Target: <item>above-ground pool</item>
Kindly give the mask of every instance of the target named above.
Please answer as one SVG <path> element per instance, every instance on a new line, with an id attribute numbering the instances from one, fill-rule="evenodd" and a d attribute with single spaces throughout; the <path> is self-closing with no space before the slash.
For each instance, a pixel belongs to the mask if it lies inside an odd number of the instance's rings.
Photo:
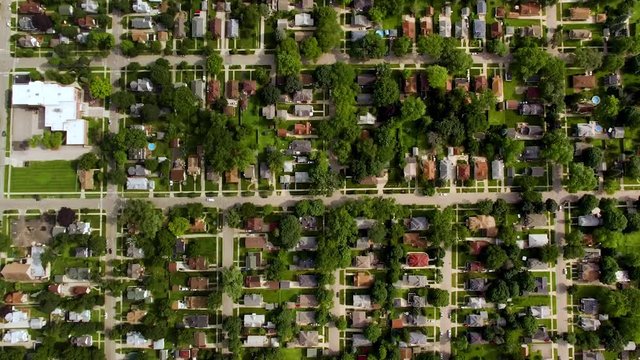
<path id="1" fill-rule="evenodd" d="M 150 151 L 154 151 L 156 148 L 156 144 L 154 143 L 148 143 L 148 148 Z"/>
<path id="2" fill-rule="evenodd" d="M 598 105 L 601 101 L 600 97 L 596 95 L 597 96 L 593 96 L 591 100 L 594 105 Z"/>
<path id="3" fill-rule="evenodd" d="M 603 127 L 600 125 L 595 125 L 595 128 L 594 128 L 597 133 L 599 133 L 603 132 Z"/>

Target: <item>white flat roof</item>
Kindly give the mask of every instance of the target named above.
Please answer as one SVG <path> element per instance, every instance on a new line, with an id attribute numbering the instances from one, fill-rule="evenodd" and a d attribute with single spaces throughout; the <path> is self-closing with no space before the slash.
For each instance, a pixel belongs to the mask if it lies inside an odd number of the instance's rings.
<path id="1" fill-rule="evenodd" d="M 77 119 L 75 120 L 69 120 L 64 122 L 62 130 L 66 131 L 66 145 L 83 145 L 86 143 L 86 139 L 88 130 L 88 122 L 85 120 Z"/>

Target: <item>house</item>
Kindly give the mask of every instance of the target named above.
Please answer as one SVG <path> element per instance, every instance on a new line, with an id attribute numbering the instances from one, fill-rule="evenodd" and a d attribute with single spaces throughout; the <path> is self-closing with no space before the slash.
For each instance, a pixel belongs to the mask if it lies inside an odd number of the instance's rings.
<path id="1" fill-rule="evenodd" d="M 444 158 L 446 159 L 441 160 L 439 165 L 440 179 L 443 180 L 452 180 L 454 175 L 453 175 L 455 170 L 455 166 L 452 161 L 448 158 Z"/>
<path id="2" fill-rule="evenodd" d="M 429 262 L 429 255 L 426 253 L 411 253 L 407 255 L 406 260 L 406 265 L 409 267 L 427 267 Z"/>
<path id="3" fill-rule="evenodd" d="M 477 231 L 481 230 L 484 231 L 484 235 L 488 237 L 493 237 L 497 236 L 498 232 L 495 219 L 493 216 L 485 215 L 479 215 L 467 218 L 467 227 L 472 231 Z"/>
<path id="4" fill-rule="evenodd" d="M 364 328 L 370 324 L 371 323 L 371 319 L 367 316 L 366 311 L 363 311 L 357 310 L 352 312 L 351 313 L 351 323 L 352 321 L 351 327 L 356 328 Z"/>
<path id="5" fill-rule="evenodd" d="M 239 21 L 236 19 L 231 19 L 226 21 L 226 37 L 229 38 L 234 39 L 239 37 Z"/>
<path id="6" fill-rule="evenodd" d="M 245 95 L 250 96 L 254 95 L 256 93 L 257 87 L 257 82 L 254 80 L 244 80 L 242 83 L 242 91 Z"/>
<path id="7" fill-rule="evenodd" d="M 30 257 L 21 260 L 17 262 L 7 263 L 2 269 L 0 273 L 5 281 L 14 282 L 33 282 L 46 280 L 49 278 L 50 270 L 50 266 L 44 267 L 41 259 L 42 255 L 45 251 L 45 248 L 41 246 L 32 246 L 30 250 Z"/>
<path id="8" fill-rule="evenodd" d="M 528 239 L 528 247 L 531 248 L 536 248 L 543 247 L 548 244 L 549 244 L 549 239 L 547 234 L 529 234 Z"/>
<path id="9" fill-rule="evenodd" d="M 80 5 L 83 10 L 84 10 L 88 13 L 90 13 L 94 14 L 98 12 L 99 8 L 99 4 L 95 1 L 91 0 L 84 0 Z"/>
<path id="10" fill-rule="evenodd" d="M 543 115 L 544 109 L 544 108 L 542 104 L 532 103 L 520 103 L 519 106 L 519 114 L 525 116 L 539 116 Z"/>
<path id="11" fill-rule="evenodd" d="M 151 82 L 148 78 L 143 78 L 131 81 L 130 86 L 131 90 L 138 92 L 150 92 L 154 90 L 153 84 Z"/>
<path id="12" fill-rule="evenodd" d="M 298 279 L 299 287 L 314 288 L 318 286 L 318 282 L 316 276 L 314 275 L 298 275 Z"/>
<path id="13" fill-rule="evenodd" d="M 483 20 L 479 19 L 475 19 L 474 22 L 474 39 L 481 40 L 485 40 L 486 38 L 486 22 Z"/>
<path id="14" fill-rule="evenodd" d="M 141 301 L 146 300 L 151 298 L 151 292 L 148 290 L 143 289 L 139 287 L 129 287 L 127 290 L 126 297 L 128 300 L 135 301 Z"/>
<path id="15" fill-rule="evenodd" d="M 409 344 L 412 346 L 416 346 L 420 347 L 422 346 L 426 346 L 428 342 L 427 340 L 427 336 L 423 333 L 422 332 L 412 331 L 409 335 Z"/>
<path id="16" fill-rule="evenodd" d="M 412 247 L 418 248 L 422 248 L 427 247 L 428 244 L 426 240 L 424 240 L 420 239 L 420 234 L 416 232 L 408 232 L 404 234 L 403 235 L 403 244 L 408 245 Z"/>
<path id="17" fill-rule="evenodd" d="M 36 48 L 41 46 L 39 39 L 31 35 L 26 35 L 19 38 L 18 41 L 19 46 L 26 48 Z"/>
<path id="18" fill-rule="evenodd" d="M 478 256 L 482 254 L 487 247 L 491 244 L 489 241 L 479 240 L 475 240 L 477 241 L 471 241 L 470 246 L 469 244 L 470 250 L 470 254 L 474 256 Z"/>
<path id="19" fill-rule="evenodd" d="M 550 317 L 551 315 L 551 308 L 548 306 L 531 306 L 530 309 L 531 314 L 534 318 L 541 319 L 545 319 Z"/>
<path id="20" fill-rule="evenodd" d="M 290 144 L 288 148 L 287 153 L 291 155 L 307 155 L 311 153 L 312 149 L 312 145 L 310 141 L 306 140 L 295 140 L 290 143 Z"/>
<path id="21" fill-rule="evenodd" d="M 522 156 L 524 160 L 536 160 L 540 158 L 540 147 L 538 146 L 526 146 Z"/>
<path id="22" fill-rule="evenodd" d="M 478 314 L 471 314 L 466 317 L 464 324 L 467 327 L 484 327 L 486 323 L 488 320 L 488 313 L 485 311 L 483 311 Z"/>
<path id="23" fill-rule="evenodd" d="M 487 304 L 485 299 L 482 297 L 469 297 L 467 303 L 467 307 L 471 308 L 472 309 L 480 309 L 485 308 Z"/>
<path id="24" fill-rule="evenodd" d="M 32 14 L 30 15 L 40 14 L 44 13 L 45 9 L 40 3 L 33 1 L 24 1 L 26 2 L 19 3 L 18 6 L 18 13 L 21 14 Z"/>
<path id="25" fill-rule="evenodd" d="M 492 84 L 492 92 L 498 102 L 502 102 L 503 100 L 503 83 L 502 79 L 500 75 L 496 75 L 493 77 Z"/>
<path id="26" fill-rule="evenodd" d="M 520 4 L 520 8 L 519 13 L 515 13 L 521 16 L 536 16 L 540 15 L 541 8 L 539 4 L 535 2 L 528 2 Z"/>
<path id="27" fill-rule="evenodd" d="M 191 90 L 195 96 L 199 99 L 204 103 L 206 100 L 206 94 L 205 96 L 206 87 L 205 82 L 201 79 L 197 79 L 191 82 Z"/>
<path id="28" fill-rule="evenodd" d="M 311 325 L 316 323 L 315 316 L 315 311 L 297 311 L 296 314 L 296 325 L 303 326 Z"/>
<path id="29" fill-rule="evenodd" d="M 131 19 L 131 28 L 136 29 L 152 29 L 153 27 L 153 22 L 151 17 L 146 16 L 144 17 L 135 17 Z"/>
<path id="30" fill-rule="evenodd" d="M 428 280 L 427 276 L 423 275 L 416 275 L 404 274 L 403 278 L 402 276 L 401 284 L 406 287 L 426 287 L 428 282 Z"/>
<path id="31" fill-rule="evenodd" d="M 208 315 L 188 315 L 190 316 L 185 316 L 183 320 L 185 327 L 190 328 L 205 328 L 209 326 L 209 319 Z"/>
<path id="32" fill-rule="evenodd" d="M 26 343 L 31 342 L 31 337 L 28 330 L 7 330 L 2 337 L 2 341 L 9 344 Z"/>
<path id="33" fill-rule="evenodd" d="M 532 26 L 527 26 L 523 28 L 522 29 L 522 36 L 529 37 L 540 38 L 542 35 L 542 30 L 541 26 L 537 25 L 530 25 Z M 508 28 L 507 31 L 508 33 Z"/>
<path id="34" fill-rule="evenodd" d="M 297 27 L 309 27 L 314 26 L 314 20 L 310 13 L 299 13 L 294 16 L 294 25 Z"/>
<path id="35" fill-rule="evenodd" d="M 376 116 L 373 115 L 369 112 L 368 111 L 365 115 L 361 115 L 358 117 L 358 121 L 357 124 L 360 125 L 375 125 L 376 120 L 377 120 Z"/>
<path id="36" fill-rule="evenodd" d="M 480 16 L 486 15 L 487 11 L 487 4 L 485 0 L 478 0 L 477 5 L 477 14 Z"/>
<path id="37" fill-rule="evenodd" d="M 141 43 L 143 44 L 149 41 L 149 37 L 150 33 L 146 31 L 142 30 L 132 30 L 130 33 L 131 36 L 131 40 L 137 43 Z"/>
<path id="38" fill-rule="evenodd" d="M 431 16 L 427 16 L 420 18 L 420 26 L 421 34 L 422 36 L 426 36 L 432 34 L 433 34 L 433 20 Z"/>
<path id="39" fill-rule="evenodd" d="M 439 35 L 446 38 L 450 38 L 452 35 L 452 26 L 451 19 L 448 17 L 444 17 L 440 16 L 439 19 Z"/>
<path id="40" fill-rule="evenodd" d="M 457 172 L 457 179 L 461 181 L 466 181 L 470 179 L 471 174 L 470 169 L 470 165 L 465 163 L 461 163 L 463 164 L 458 164 L 456 168 Z"/>
<path id="41" fill-rule="evenodd" d="M 596 77 L 593 75 L 574 75 L 572 78 L 572 83 L 574 90 L 588 89 L 592 89 L 596 87 L 597 85 Z"/>
<path id="42" fill-rule="evenodd" d="M 198 15 L 193 17 L 191 23 L 191 36 L 194 38 L 202 38 L 205 36 L 206 32 L 206 15 L 204 17 L 202 12 L 198 14 Z M 207 13 L 205 11 L 204 14 L 206 14 Z"/>
<path id="43" fill-rule="evenodd" d="M 258 315 L 254 313 L 252 314 L 246 314 L 244 315 L 243 326 L 246 328 L 257 328 L 261 327 L 265 324 L 266 320 L 265 315 Z"/>
<path id="44" fill-rule="evenodd" d="M 417 92 L 417 78 L 416 74 L 412 74 L 406 78 L 404 84 L 404 93 L 407 94 L 416 94 Z"/>
<path id="45" fill-rule="evenodd" d="M 209 30 L 213 35 L 214 39 L 218 39 L 221 38 L 222 34 L 222 26 L 223 26 L 221 18 L 216 17 L 216 18 L 210 21 L 209 24 Z"/>
<path id="46" fill-rule="evenodd" d="M 69 4 L 62 4 L 58 6 L 58 13 L 62 16 L 72 16 L 73 14 L 73 6 Z"/>
<path id="47" fill-rule="evenodd" d="M 295 116 L 300 117 L 309 117 L 313 116 L 313 106 L 311 105 L 295 105 L 294 110 L 294 112 Z"/>
<path id="48" fill-rule="evenodd" d="M 469 24 L 468 19 L 465 19 L 458 21 L 455 23 L 454 30 L 454 36 L 459 39 L 468 39 L 469 35 Z"/>
<path id="49" fill-rule="evenodd" d="M 83 114 L 82 112 L 83 92 L 78 87 L 72 86 L 65 86 L 55 83 L 47 83 L 38 81 L 21 84 L 16 83 L 12 85 L 12 105 L 17 106 L 35 109 L 43 109 L 44 113 L 44 126 L 51 131 L 56 131 L 65 132 L 66 145 L 84 145 L 88 143 L 88 122 L 82 119 Z"/>
<path id="50" fill-rule="evenodd" d="M 262 266 L 262 257 L 260 252 L 248 252 L 246 256 L 246 267 L 249 269 L 254 270 L 252 269 L 257 269 Z"/>
<path id="51" fill-rule="evenodd" d="M 421 164 L 422 172 L 422 176 L 424 180 L 435 180 L 436 176 L 436 164 L 435 160 L 423 159 Z"/>
<path id="52" fill-rule="evenodd" d="M 466 283 L 466 290 L 472 292 L 484 292 L 487 286 L 487 280 L 484 278 L 470 278 Z"/>
<path id="53" fill-rule="evenodd" d="M 405 225 L 409 231 L 423 231 L 427 230 L 429 225 L 426 217 L 411 217 L 413 218 L 403 220 Z"/>
<path id="54" fill-rule="evenodd" d="M 373 6 L 374 2 L 374 0 L 354 0 L 353 2 L 353 6 L 354 10 L 361 12 L 366 12 L 370 10 Z"/>
<path id="55" fill-rule="evenodd" d="M 598 314 L 599 304 L 597 300 L 593 298 L 581 298 L 580 301 L 580 310 L 585 313 L 588 314 L 592 315 L 596 315 Z"/>
<path id="56" fill-rule="evenodd" d="M 358 75 L 357 76 L 357 84 L 362 87 L 373 86 L 378 78 L 375 75 L 371 74 L 360 74 Z"/>
<path id="57" fill-rule="evenodd" d="M 474 161 L 474 179 L 479 181 L 483 180 L 487 180 L 488 176 L 488 164 L 486 158 L 476 158 Z"/>
<path id="58" fill-rule="evenodd" d="M 85 16 L 77 19 L 76 21 L 79 27 L 83 29 L 89 30 L 94 28 L 98 25 L 96 20 L 92 16 L 88 15 Z"/>
<path id="59" fill-rule="evenodd" d="M 209 279 L 205 277 L 189 277 L 188 284 L 189 289 L 193 291 L 205 291 L 209 289 Z"/>
<path id="60" fill-rule="evenodd" d="M 583 262 L 578 264 L 579 280 L 586 282 L 595 282 L 599 280 L 600 276 L 600 268 L 597 263 L 589 262 Z"/>
<path id="61" fill-rule="evenodd" d="M 369 309 L 372 307 L 372 303 L 370 295 L 359 295 L 355 294 L 357 295 L 353 295 L 352 299 L 353 301 L 353 307 L 358 308 Z"/>
<path id="62" fill-rule="evenodd" d="M 300 346 L 307 347 L 314 347 L 319 345 L 319 335 L 318 331 L 300 331 L 298 335 L 298 343 Z"/>
<path id="63" fill-rule="evenodd" d="M 136 2 L 132 4 L 132 8 L 135 13 L 142 14 L 147 14 L 151 13 L 152 9 L 149 3 L 146 2 L 141 0 L 136 0 Z"/>
<path id="64" fill-rule="evenodd" d="M 582 7 L 574 7 L 569 9 L 570 13 L 570 20 L 573 21 L 585 21 L 589 19 L 591 15 L 591 10 L 590 8 Z"/>
<path id="65" fill-rule="evenodd" d="M 569 38 L 572 40 L 591 40 L 592 38 L 592 33 L 590 30 L 582 29 L 571 29 L 569 32 Z"/>
<path id="66" fill-rule="evenodd" d="M 601 324 L 600 320 L 589 317 L 580 316 L 579 326 L 585 331 L 597 331 Z"/>
<path id="67" fill-rule="evenodd" d="M 590 214 L 589 215 L 579 216 L 578 219 L 578 225 L 584 227 L 594 227 L 599 226 L 602 222 L 601 218 L 597 217 L 596 215 Z"/>
<path id="68" fill-rule="evenodd" d="M 479 93 L 487 89 L 488 89 L 488 84 L 487 77 L 484 75 L 480 75 L 475 77 L 474 86 L 474 91 L 478 93 Z"/>
<path id="69" fill-rule="evenodd" d="M 496 159 L 491 162 L 492 172 L 492 180 L 503 180 L 504 178 L 504 163 L 502 160 Z"/>
<path id="70" fill-rule="evenodd" d="M 621 82 L 621 78 L 620 75 L 616 74 L 612 74 L 605 76 L 603 80 L 604 82 L 604 86 L 607 87 L 615 87 L 620 86 Z"/>
<path id="71" fill-rule="evenodd" d="M 372 286 L 375 280 L 375 279 L 370 273 L 364 272 L 357 272 L 355 276 L 354 277 L 354 286 L 359 287 L 368 287 Z"/>
<path id="72" fill-rule="evenodd" d="M 582 359 L 585 360 L 605 360 L 605 357 L 602 351 L 583 351 L 582 354 Z"/>
<path id="73" fill-rule="evenodd" d="M 410 181 L 416 178 L 417 174 L 417 162 L 415 157 L 407 157 L 405 160 L 405 166 L 403 170 L 405 180 Z"/>
<path id="74" fill-rule="evenodd" d="M 416 25 L 416 19 L 413 17 L 409 15 L 403 15 L 402 20 L 402 30 L 403 36 L 405 36 L 409 38 L 414 41 L 415 41 L 416 33 L 415 29 Z"/>

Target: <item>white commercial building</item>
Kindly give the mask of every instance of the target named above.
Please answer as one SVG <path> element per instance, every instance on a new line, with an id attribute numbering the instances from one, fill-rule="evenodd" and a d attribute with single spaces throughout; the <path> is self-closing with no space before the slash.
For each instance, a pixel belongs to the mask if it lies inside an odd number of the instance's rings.
<path id="1" fill-rule="evenodd" d="M 71 86 L 65 86 L 55 83 L 47 83 L 39 81 L 22 84 L 14 84 L 12 88 L 12 104 L 16 106 L 39 107 L 44 108 L 44 126 L 52 131 L 62 131 L 66 132 L 66 145 L 83 145 L 87 144 L 87 139 L 88 125 L 87 121 L 81 119 L 82 91 L 78 88 Z"/>

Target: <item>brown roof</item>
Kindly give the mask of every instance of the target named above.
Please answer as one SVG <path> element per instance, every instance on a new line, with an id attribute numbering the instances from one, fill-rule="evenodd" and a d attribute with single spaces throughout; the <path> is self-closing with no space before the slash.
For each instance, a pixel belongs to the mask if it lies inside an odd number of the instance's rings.
<path id="1" fill-rule="evenodd" d="M 413 355 L 413 353 L 412 348 L 400 348 L 400 360 L 411 360 Z"/>
<path id="2" fill-rule="evenodd" d="M 481 159 L 483 160 L 476 160 L 474 163 L 474 178 L 477 180 L 486 180 L 488 176 L 488 165 L 486 159 Z"/>
<path id="3" fill-rule="evenodd" d="M 210 21 L 210 32 L 217 38 L 221 37 L 222 31 L 222 19 L 220 18 L 215 18 L 214 20 Z"/>
<path id="4" fill-rule="evenodd" d="M 415 26 L 416 26 L 415 22 L 415 18 L 412 17 L 404 14 L 403 18 L 402 27 L 403 35 L 408 37 L 413 40 L 415 40 Z"/>
<path id="5" fill-rule="evenodd" d="M 220 97 L 220 81 L 213 79 L 208 82 L 207 91 L 207 103 L 210 104 L 212 103 Z"/>
<path id="6" fill-rule="evenodd" d="M 403 235 L 403 244 L 413 246 L 411 247 L 422 248 L 427 247 L 428 244 L 426 240 L 420 239 L 419 233 L 406 233 L 404 234 Z"/>
<path id="7" fill-rule="evenodd" d="M 392 321 L 391 328 L 394 329 L 402 329 L 404 326 L 404 322 L 402 318 L 398 318 L 400 319 L 393 319 Z"/>
<path id="8" fill-rule="evenodd" d="M 420 19 L 420 26 L 421 34 L 424 36 L 428 35 L 433 33 L 433 20 L 430 16 L 426 16 L 421 18 Z"/>
<path id="9" fill-rule="evenodd" d="M 30 266 L 29 264 L 23 264 L 18 262 L 14 262 L 5 265 L 0 273 L 6 281 L 27 281 L 32 280 L 29 274 Z"/>
<path id="10" fill-rule="evenodd" d="M 498 22 L 495 22 L 490 25 L 491 37 L 494 38 L 498 38 L 502 36 L 503 34 L 503 28 L 502 23 Z"/>
<path id="11" fill-rule="evenodd" d="M 259 232 L 263 231 L 264 223 L 263 218 L 257 217 L 252 217 L 254 218 L 247 219 L 246 223 L 245 230 L 250 231 Z"/>
<path id="12" fill-rule="evenodd" d="M 128 324 L 129 323 L 136 323 L 140 322 L 142 318 L 146 315 L 146 311 L 138 309 L 130 311 L 129 311 L 126 316 Z"/>
<path id="13" fill-rule="evenodd" d="M 370 273 L 364 272 L 358 272 L 354 278 L 354 285 L 360 287 L 368 287 L 372 285 L 375 279 L 374 278 Z"/>
<path id="14" fill-rule="evenodd" d="M 581 277 L 581 281 L 592 282 L 599 280 L 600 276 L 600 269 L 598 264 L 594 263 L 579 263 Z"/>
<path id="15" fill-rule="evenodd" d="M 605 23 L 607 19 L 607 14 L 605 13 L 600 13 L 596 15 L 596 23 Z"/>
<path id="16" fill-rule="evenodd" d="M 487 241 L 473 241 L 470 245 L 470 251 L 471 255 L 477 256 L 481 254 L 484 248 L 488 247 L 491 244 Z"/>
<path id="17" fill-rule="evenodd" d="M 190 269 L 195 270 L 204 270 L 208 269 L 208 263 L 207 259 L 203 256 L 198 256 L 187 259 L 187 264 Z"/>
<path id="18" fill-rule="evenodd" d="M 178 267 L 176 262 L 170 262 L 168 265 L 168 271 L 171 273 L 176 272 Z"/>
<path id="19" fill-rule="evenodd" d="M 261 236 L 251 236 L 245 238 L 245 248 L 250 249 L 266 249 L 267 247 L 267 243 L 265 237 Z"/>
<path id="20" fill-rule="evenodd" d="M 287 137 L 287 129 L 283 128 L 279 128 L 277 131 L 277 136 L 283 138 Z"/>
<path id="21" fill-rule="evenodd" d="M 182 168 L 175 168 L 170 170 L 170 172 L 169 176 L 170 180 L 178 182 L 181 182 L 185 180 L 185 170 Z"/>
<path id="22" fill-rule="evenodd" d="M 435 160 L 423 160 L 422 163 L 422 167 L 423 179 L 428 180 L 434 180 L 436 176 L 436 164 Z"/>
<path id="23" fill-rule="evenodd" d="M 494 237 L 497 235 L 497 231 L 495 219 L 493 216 L 483 215 L 479 215 L 477 216 L 472 216 L 467 219 L 467 225 L 469 229 L 473 231 L 480 230 L 484 230 L 487 237 Z"/>
<path id="24" fill-rule="evenodd" d="M 191 309 L 196 309 L 207 308 L 208 304 L 208 298 L 205 296 L 190 296 L 185 298 L 185 302 L 188 308 Z"/>
<path id="25" fill-rule="evenodd" d="M 158 31 L 157 35 L 158 39 L 158 41 L 168 41 L 169 37 L 169 33 L 166 31 Z"/>
<path id="26" fill-rule="evenodd" d="M 88 190 L 92 190 L 94 189 L 94 185 L 93 170 L 78 170 L 78 176 L 81 187 L 81 189 Z"/>
<path id="27" fill-rule="evenodd" d="M 88 294 L 90 292 L 90 288 L 85 286 L 74 286 L 71 290 L 72 295 L 76 296 Z"/>
<path id="28" fill-rule="evenodd" d="M 315 295 L 303 294 L 302 294 L 298 296 L 298 305 L 301 307 L 317 307 L 319 303 Z"/>
<path id="29" fill-rule="evenodd" d="M 132 41 L 142 43 L 144 43 L 149 40 L 149 36 L 148 32 L 141 30 L 132 30 L 131 33 L 131 37 Z"/>
<path id="30" fill-rule="evenodd" d="M 314 78 L 312 74 L 302 73 L 299 76 L 300 79 L 303 85 L 310 85 L 314 83 Z"/>
<path id="31" fill-rule="evenodd" d="M 6 294 L 4 298 L 4 303 L 7 304 L 19 304 L 23 303 L 26 299 L 25 294 L 19 291 L 16 291 Z"/>
<path id="32" fill-rule="evenodd" d="M 461 164 L 457 166 L 457 179 L 460 180 L 464 181 L 469 179 L 470 177 L 470 168 L 469 164 Z"/>
<path id="33" fill-rule="evenodd" d="M 261 286 L 261 280 L 259 276 L 246 276 L 245 279 L 245 287 L 252 288 L 256 288 Z"/>
<path id="34" fill-rule="evenodd" d="M 474 89 L 476 92 L 480 92 L 487 89 L 488 87 L 488 82 L 487 77 L 483 75 L 480 75 L 475 77 Z"/>
<path id="35" fill-rule="evenodd" d="M 506 100 L 505 103 L 506 109 L 509 110 L 517 110 L 519 106 L 519 102 L 516 100 Z"/>
<path id="36" fill-rule="evenodd" d="M 224 109 L 224 114 L 228 116 L 232 117 L 236 115 L 236 107 L 230 106 L 226 106 Z"/>
<path id="37" fill-rule="evenodd" d="M 91 16 L 87 15 L 85 17 L 79 18 L 77 19 L 77 23 L 80 27 L 84 27 L 85 28 L 90 29 L 98 25 L 97 24 L 96 20 Z"/>
<path id="38" fill-rule="evenodd" d="M 230 170 L 225 172 L 225 181 L 226 183 L 230 183 L 237 184 L 239 181 L 238 169 L 236 168 L 234 168 Z"/>
<path id="39" fill-rule="evenodd" d="M 417 79 L 415 74 L 412 74 L 405 79 L 404 88 L 404 92 L 407 94 L 415 94 L 417 91 Z"/>
<path id="40" fill-rule="evenodd" d="M 540 7 L 541 6 L 536 3 L 532 2 L 528 3 L 524 3 L 520 5 L 519 15 L 523 16 L 536 16 L 540 14 Z"/>
<path id="41" fill-rule="evenodd" d="M 236 80 L 228 80 L 227 83 L 226 90 L 227 98 L 236 99 L 240 98 L 239 97 L 239 82 Z"/>
<path id="42" fill-rule="evenodd" d="M 43 9 L 39 3 L 30 1 L 20 3 L 18 9 L 18 13 L 23 14 L 40 14 L 44 12 Z"/>
<path id="43" fill-rule="evenodd" d="M 505 8 L 502 6 L 500 6 L 495 8 L 495 17 L 498 18 L 503 18 L 505 15 Z"/>
<path id="44" fill-rule="evenodd" d="M 575 8 L 570 8 L 570 19 L 573 21 L 580 21 L 587 20 L 590 16 L 591 12 L 590 8 L 580 7 L 573 7 Z"/>
<path id="45" fill-rule="evenodd" d="M 206 230 L 206 222 L 203 220 L 205 219 L 199 218 L 201 219 L 197 219 L 191 224 L 190 228 L 190 232 L 205 232 Z"/>
<path id="46" fill-rule="evenodd" d="M 580 89 L 587 88 L 592 89 L 596 87 L 596 80 L 595 76 L 591 75 L 574 75 L 573 78 L 573 88 L 576 89 Z"/>
<path id="47" fill-rule="evenodd" d="M 194 333 L 194 342 L 195 346 L 199 348 L 202 348 L 206 347 L 206 335 L 204 332 L 200 331 Z"/>
<path id="48" fill-rule="evenodd" d="M 256 94 L 255 93 L 257 89 L 257 82 L 254 80 L 244 80 L 242 84 L 242 89 L 244 93 L 250 96 L 254 94 Z"/>
<path id="49" fill-rule="evenodd" d="M 209 279 L 205 277 L 190 277 L 189 280 L 189 288 L 192 290 L 208 290 L 208 287 Z"/>
<path id="50" fill-rule="evenodd" d="M 500 75 L 496 75 L 493 77 L 492 84 L 492 89 L 493 95 L 499 98 L 503 97 L 503 82 Z"/>
<path id="51" fill-rule="evenodd" d="M 297 135 L 310 135 L 312 129 L 311 124 L 310 122 L 306 122 L 305 124 L 298 123 L 294 125 L 294 134 Z"/>
<path id="52" fill-rule="evenodd" d="M 539 99 L 541 94 L 540 91 L 539 87 L 531 86 L 527 88 L 526 97 L 528 99 Z"/>

